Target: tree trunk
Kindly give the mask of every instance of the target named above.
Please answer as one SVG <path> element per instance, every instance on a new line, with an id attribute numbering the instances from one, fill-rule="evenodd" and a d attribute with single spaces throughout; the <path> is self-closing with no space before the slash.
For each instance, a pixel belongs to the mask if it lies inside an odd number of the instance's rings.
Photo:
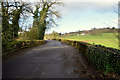
<path id="1" fill-rule="evenodd" d="M 43 40 L 44 38 L 44 36 L 46 28 L 46 24 L 44 23 L 40 25 L 39 28 L 39 40 Z"/>

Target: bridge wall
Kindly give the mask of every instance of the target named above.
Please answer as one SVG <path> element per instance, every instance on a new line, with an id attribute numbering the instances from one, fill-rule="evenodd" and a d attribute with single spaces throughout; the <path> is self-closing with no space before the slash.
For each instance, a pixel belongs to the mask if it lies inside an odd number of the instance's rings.
<path id="1" fill-rule="evenodd" d="M 60 39 L 52 39 L 55 40 L 60 41 L 67 44 L 74 46 L 76 49 L 80 50 L 80 54 L 81 52 L 88 60 L 89 61 L 94 64 L 94 66 L 100 71 L 104 73 L 102 74 L 108 75 L 108 73 L 110 77 L 117 77 L 119 76 L 120 78 L 120 50 L 108 47 L 107 47 L 100 45 L 93 45 L 88 43 L 77 41 L 68 40 Z"/>
<path id="2" fill-rule="evenodd" d="M 45 43 L 47 42 L 44 40 L 36 40 L 34 41 L 19 41 L 11 42 L 7 44 L 4 44 L 4 46 L 2 46 L 2 56 L 9 55 L 7 54 L 14 53 L 14 51 L 21 50 L 21 49 L 35 46 L 44 44 Z"/>

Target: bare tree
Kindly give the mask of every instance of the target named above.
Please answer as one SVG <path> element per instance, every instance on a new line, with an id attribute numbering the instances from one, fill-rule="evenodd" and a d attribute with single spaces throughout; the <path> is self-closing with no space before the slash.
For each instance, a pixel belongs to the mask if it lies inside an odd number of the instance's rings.
<path id="1" fill-rule="evenodd" d="M 61 5 L 62 3 L 55 0 L 56 1 L 46 0 L 48 1 L 42 0 L 38 3 L 41 5 L 37 6 L 39 5 L 36 5 L 36 10 L 33 12 L 34 16 L 34 23 L 33 21 L 34 25 L 32 26 L 37 26 L 39 30 L 39 35 L 40 35 L 39 39 L 43 39 L 44 37 L 45 30 L 55 25 L 56 26 L 57 25 L 55 21 L 54 20 L 55 16 L 57 19 L 59 17 L 60 18 L 59 14 L 58 13 L 55 9 L 55 5 Z"/>

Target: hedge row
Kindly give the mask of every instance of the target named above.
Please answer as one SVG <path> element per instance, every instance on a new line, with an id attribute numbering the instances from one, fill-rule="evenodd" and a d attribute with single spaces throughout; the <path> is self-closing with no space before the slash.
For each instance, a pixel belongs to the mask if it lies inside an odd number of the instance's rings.
<path id="1" fill-rule="evenodd" d="M 97 69 L 104 71 L 105 73 L 114 72 L 115 72 L 117 76 L 120 75 L 120 51 L 115 49 L 116 50 L 112 51 L 114 49 L 110 50 L 106 48 L 104 48 L 97 46 L 92 45 L 94 46 L 89 46 L 87 49 L 85 56 L 96 65 Z"/>
<path id="2" fill-rule="evenodd" d="M 60 39 L 53 39 L 55 40 L 63 42 L 67 44 L 69 44 L 80 50 L 80 53 L 81 51 L 83 55 L 95 65 L 97 69 L 104 72 L 104 74 L 109 73 L 115 72 L 114 73 L 117 75 L 115 76 L 119 76 L 120 74 L 120 50 L 116 49 L 103 46 L 99 45 L 94 45 L 83 42 L 77 41 L 66 40 Z"/>
<path id="3" fill-rule="evenodd" d="M 40 45 L 45 43 L 47 41 L 41 40 L 38 40 L 34 41 L 20 41 L 10 42 L 6 44 L 2 44 L 2 54 L 3 56 L 15 51 L 20 49 L 34 46 Z"/>

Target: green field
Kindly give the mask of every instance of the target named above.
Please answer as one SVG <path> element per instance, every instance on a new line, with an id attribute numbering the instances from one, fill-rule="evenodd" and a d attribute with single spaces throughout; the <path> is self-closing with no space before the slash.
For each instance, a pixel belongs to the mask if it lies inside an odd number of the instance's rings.
<path id="1" fill-rule="evenodd" d="M 114 34 L 112 33 L 104 33 L 100 36 L 96 36 L 88 35 L 80 35 L 66 36 L 62 36 L 58 38 L 63 39 L 72 40 L 79 41 L 84 41 L 91 44 L 99 44 L 103 45 L 107 47 L 117 48 L 118 50 L 118 40 Z"/>

